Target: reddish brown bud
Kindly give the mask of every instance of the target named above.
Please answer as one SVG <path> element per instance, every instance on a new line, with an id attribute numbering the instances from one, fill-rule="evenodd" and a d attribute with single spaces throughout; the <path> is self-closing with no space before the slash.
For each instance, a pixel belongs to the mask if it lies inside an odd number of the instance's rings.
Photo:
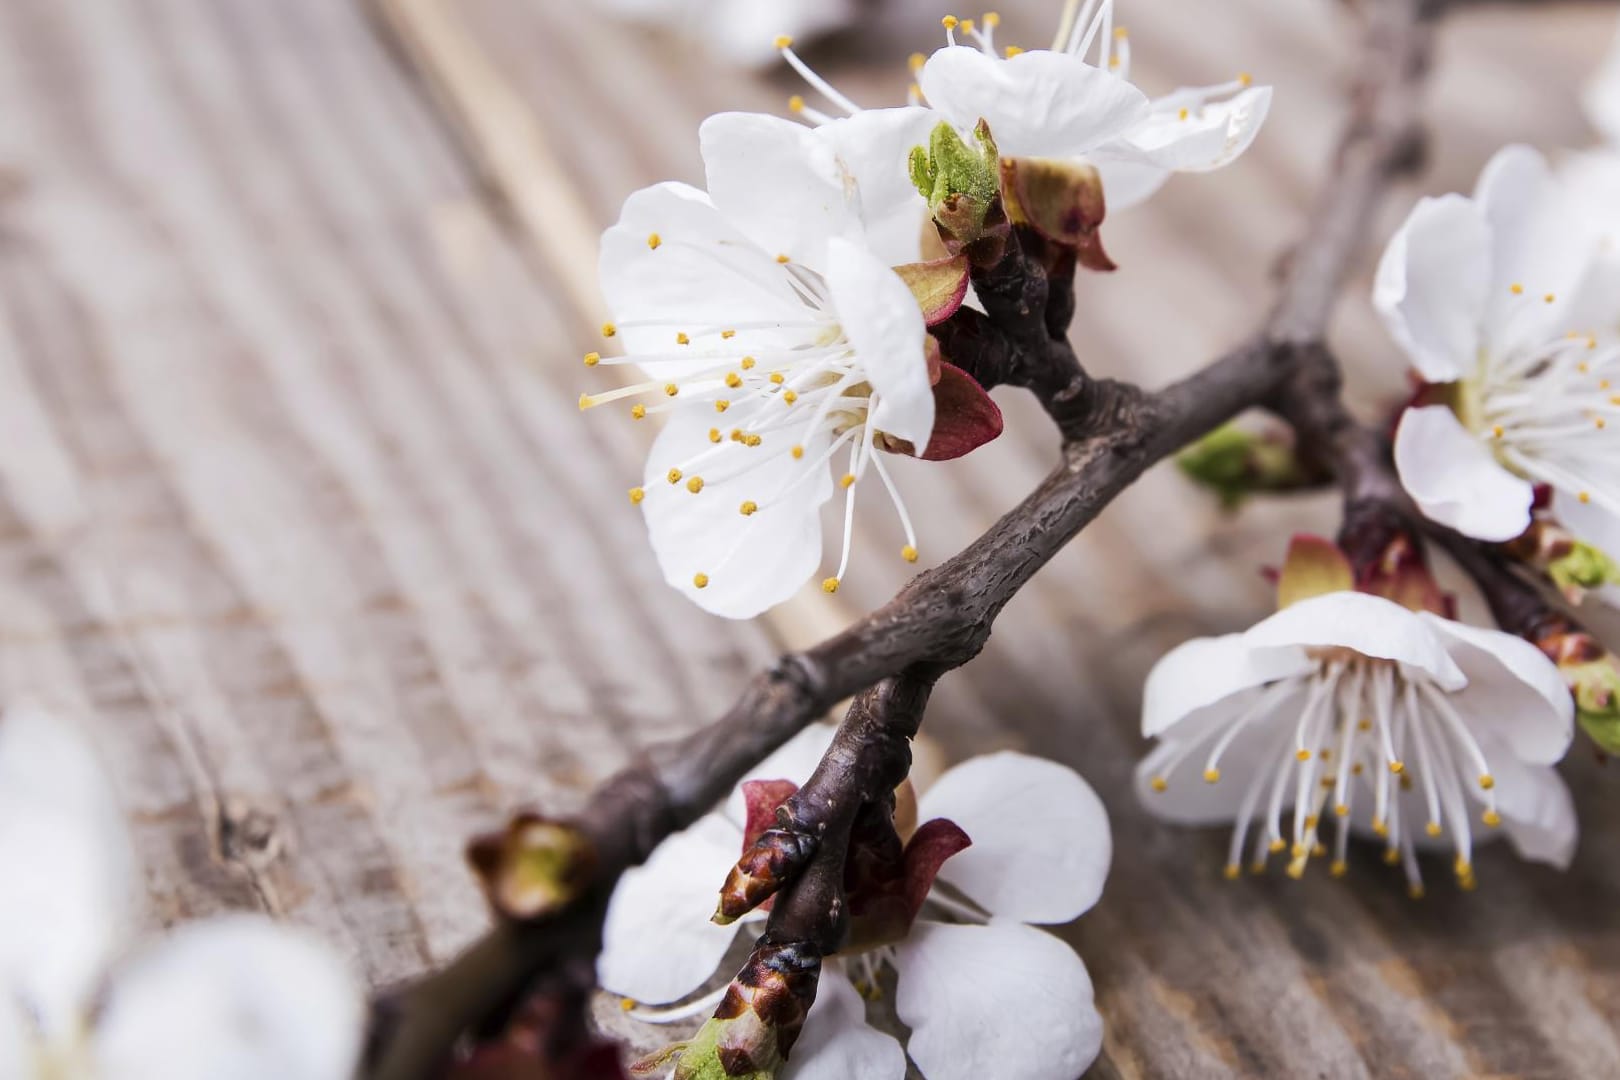
<path id="1" fill-rule="evenodd" d="M 515 816 L 505 830 L 476 837 L 468 844 L 467 857 L 492 907 L 504 917 L 519 921 L 540 919 L 572 903 L 590 882 L 595 863 L 589 840 L 575 827 L 526 813 Z"/>
<path id="2" fill-rule="evenodd" d="M 815 948 L 801 943 L 772 944 L 761 940 L 727 991 L 713 1017 L 679 1051 L 674 1080 L 769 1080 L 782 1067 L 799 1035 L 815 997 L 822 960 Z"/>
<path id="3" fill-rule="evenodd" d="M 1104 250 L 1098 230 L 1105 216 L 1105 203 L 1101 178 L 1094 167 L 1074 162 L 1040 158 L 1001 158 L 1002 198 L 1011 223 L 1031 227 L 1050 244 L 1073 251 L 1081 265 L 1093 270 L 1108 271 L 1116 268 Z"/>

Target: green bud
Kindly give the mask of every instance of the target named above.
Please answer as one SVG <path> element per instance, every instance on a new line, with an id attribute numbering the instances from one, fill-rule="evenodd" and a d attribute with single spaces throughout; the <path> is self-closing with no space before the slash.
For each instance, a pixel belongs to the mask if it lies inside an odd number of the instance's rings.
<path id="1" fill-rule="evenodd" d="M 1613 653 L 1606 653 L 1597 660 L 1563 668 L 1563 673 L 1575 698 L 1578 720 L 1585 731 L 1602 749 L 1611 754 L 1620 755 L 1620 671 Z"/>
<path id="2" fill-rule="evenodd" d="M 970 147 L 950 124 L 942 121 L 932 130 L 927 150 L 920 146 L 912 148 L 909 160 L 912 181 L 929 204 L 931 210 L 937 210 L 942 202 L 953 196 L 967 196 L 986 208 L 998 195 L 1000 188 L 998 155 L 987 125 L 982 120 L 973 133 L 977 147 Z"/>
<path id="3" fill-rule="evenodd" d="M 1620 582 L 1620 566 L 1601 550 L 1583 541 L 1575 540 L 1568 552 L 1550 561 L 1547 566 L 1547 574 L 1556 586 L 1567 595 L 1579 595 L 1585 591 Z"/>
<path id="4" fill-rule="evenodd" d="M 1297 460 L 1292 446 L 1278 437 L 1252 432 L 1229 423 L 1213 431 L 1178 454 L 1176 461 L 1183 474 L 1217 494 L 1224 509 L 1235 509 L 1248 496 L 1257 492 L 1291 490 L 1308 483 L 1308 476 Z"/>

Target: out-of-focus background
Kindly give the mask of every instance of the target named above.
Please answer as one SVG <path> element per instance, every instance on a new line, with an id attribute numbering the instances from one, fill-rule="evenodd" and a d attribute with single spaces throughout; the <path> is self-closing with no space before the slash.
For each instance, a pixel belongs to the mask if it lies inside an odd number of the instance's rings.
<path id="1" fill-rule="evenodd" d="M 711 111 L 783 110 L 796 79 L 738 68 L 704 49 L 705 17 L 688 19 L 689 37 L 631 26 L 561 0 L 0 0 L 0 698 L 32 696 L 88 723 L 111 763 L 145 864 L 154 924 L 249 907 L 317 928 L 379 985 L 445 961 L 485 923 L 480 900 L 459 859 L 463 839 L 521 803 L 565 812 L 641 746 L 717 716 L 751 670 L 885 600 L 910 572 L 883 500 L 862 508 L 856 564 L 835 598 L 817 592 L 752 625 L 710 619 L 662 583 L 626 492 L 654 426 L 575 403 L 607 378 L 578 364 L 596 344 L 595 237 L 632 189 L 665 178 L 701 181 L 695 127 Z M 1102 904 L 1066 932 L 1090 965 L 1109 1033 L 1098 1076 L 1620 1076 L 1620 778 L 1578 744 L 1566 767 L 1586 833 L 1567 874 L 1484 851 L 1471 896 L 1441 878 L 1419 904 L 1371 852 L 1355 852 L 1349 880 L 1221 879 L 1225 837 L 1156 824 L 1130 796 L 1140 684 L 1152 661 L 1183 638 L 1246 626 L 1272 604 L 1259 572 L 1297 528 L 1331 529 L 1331 497 L 1261 503 L 1232 520 L 1163 466 L 1122 498 L 1010 605 L 982 657 L 942 682 L 926 725 L 951 756 L 1016 745 L 1072 763 L 1102 792 L 1114 817 L 1115 867 Z M 1106 224 L 1119 273 L 1082 279 L 1075 338 L 1092 369 L 1157 385 L 1200 366 L 1253 327 L 1267 304 L 1269 275 L 1329 165 L 1356 28 L 1332 0 L 1130 0 L 1136 81 L 1153 93 L 1248 72 L 1277 88 L 1272 116 L 1251 153 L 1224 173 L 1175 179 L 1157 199 Z M 1614 31 L 1612 6 L 1527 3 L 1466 11 L 1445 27 L 1430 107 L 1434 138 L 1423 190 L 1466 190 L 1492 150 L 1513 139 L 1556 150 L 1590 142 L 1576 95 Z M 962 462 L 903 470 L 926 564 L 949 556 L 1015 503 L 1054 460 L 1055 436 L 1026 399 L 1000 391 L 1008 434 Z M 897 0 L 806 55 L 847 93 L 868 105 L 902 100 L 908 54 L 940 43 L 938 8 Z M 1418 189 L 1391 206 L 1335 327 L 1364 416 L 1398 396 L 1403 372 L 1366 305 L 1366 268 Z M 998 40 L 1035 47 L 1051 37 L 1058 0 L 1008 0 Z"/>

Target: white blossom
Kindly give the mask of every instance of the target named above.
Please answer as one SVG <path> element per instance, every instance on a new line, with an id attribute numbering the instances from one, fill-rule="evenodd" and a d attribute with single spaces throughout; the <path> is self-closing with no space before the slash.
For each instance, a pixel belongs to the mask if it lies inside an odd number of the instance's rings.
<path id="1" fill-rule="evenodd" d="M 71 725 L 36 708 L 16 707 L 0 723 L 0 1072 L 12 1080 L 347 1080 L 358 1056 L 364 1017 L 362 999 L 350 974 L 328 951 L 302 933 L 254 916 L 241 915 L 190 924 L 149 943 L 134 941 L 136 872 L 134 859 L 109 782 L 83 738 Z"/>
<path id="2" fill-rule="evenodd" d="M 1480 540 L 1513 539 L 1528 526 L 1538 484 L 1551 489 L 1553 513 L 1583 540 L 1612 556 L 1620 554 L 1620 291 L 1604 286 L 1607 276 L 1597 271 L 1602 238 L 1580 213 L 1538 152 L 1509 146 L 1490 161 L 1472 198 L 1455 195 L 1421 200 L 1390 244 L 1378 269 L 1374 300 L 1393 336 L 1431 392 L 1401 417 L 1394 453 L 1403 485 L 1428 516 Z"/>
<path id="3" fill-rule="evenodd" d="M 922 454 L 934 427 L 934 400 L 923 315 L 907 285 L 874 250 L 898 202 L 917 198 L 904 182 L 904 150 L 925 118 L 921 109 L 877 110 L 816 131 L 780 118 L 738 113 L 711 117 L 700 132 L 709 192 L 669 182 L 633 194 L 602 241 L 601 285 L 614 319 L 603 331 L 625 344 L 624 357 L 587 356 L 587 364 L 635 363 L 649 378 L 646 382 L 581 398 L 581 408 L 639 396 L 631 415 L 671 414 L 649 457 L 644 484 L 630 492 L 643 511 L 665 579 L 712 613 L 747 618 L 787 598 L 814 574 L 821 559 L 820 508 L 839 490 L 845 495 L 844 542 L 836 571 L 822 586 L 835 591 L 849 565 L 856 483 L 875 472 L 896 506 L 908 539 L 901 555 L 917 559 L 916 537 L 882 454 L 900 441 Z"/>
<path id="4" fill-rule="evenodd" d="M 811 39 L 854 25 L 859 17 L 857 7 L 859 0 L 659 0 L 604 0 L 604 6 L 617 16 L 680 33 L 698 47 L 725 60 L 752 67 L 763 67 L 777 60 L 777 52 L 771 45 L 774 35 L 785 32 Z"/>
<path id="5" fill-rule="evenodd" d="M 1070 1080 L 1085 1070 L 1101 1048 L 1102 1025 L 1085 965 L 1064 942 L 1027 924 L 1069 922 L 1088 910 L 1100 896 L 1112 854 L 1107 813 L 1091 788 L 1074 771 L 1048 761 L 1006 752 L 975 758 L 950 769 L 919 797 L 918 820 L 947 818 L 966 832 L 972 844 L 946 861 L 937 876 L 967 902 L 936 889 L 905 939 L 825 961 L 816 998 L 782 1080 L 902 1080 L 908 1054 L 927 1080 L 979 1080 L 986 1076 L 1015 1076 L 1023 1080 Z M 711 924 L 719 885 L 743 850 L 745 807 L 740 790 L 721 808 L 665 842 L 644 866 L 626 873 L 611 900 L 597 972 L 604 987 L 640 1002 L 669 1002 L 691 994 L 710 981 L 739 927 Z M 810 728 L 754 770 L 753 778 L 806 780 L 830 742 L 830 728 Z M 856 985 L 870 992 L 884 963 L 898 972 L 896 1011 L 912 1032 L 904 1052 L 892 1037 L 869 1026 Z M 631 1015 L 665 1021 L 708 1012 L 719 999 L 717 993 L 660 1013 L 637 1007 Z M 742 921 L 757 927 L 758 913 Z"/>
<path id="6" fill-rule="evenodd" d="M 1285 854 L 1290 875 L 1299 876 L 1312 857 L 1330 857 L 1335 877 L 1347 871 L 1347 846 L 1352 830 L 1373 835 L 1384 845 L 1386 862 L 1403 865 L 1413 894 L 1423 891 L 1418 851 L 1426 846 L 1450 851 L 1460 883 L 1473 887 L 1473 846 L 1500 829 L 1522 857 L 1567 867 L 1576 842 L 1577 825 L 1570 796 L 1552 765 L 1565 754 L 1573 734 L 1573 704 L 1556 667 L 1534 646 L 1512 635 L 1469 626 L 1368 593 L 1340 590 L 1303 598 L 1241 633 L 1191 640 L 1166 655 L 1148 675 L 1143 708 L 1143 733 L 1159 742 L 1136 771 L 1144 805 L 1162 817 L 1185 823 L 1233 822 L 1226 875 L 1239 875 L 1247 844 L 1254 869 L 1264 870 L 1269 854 Z"/>

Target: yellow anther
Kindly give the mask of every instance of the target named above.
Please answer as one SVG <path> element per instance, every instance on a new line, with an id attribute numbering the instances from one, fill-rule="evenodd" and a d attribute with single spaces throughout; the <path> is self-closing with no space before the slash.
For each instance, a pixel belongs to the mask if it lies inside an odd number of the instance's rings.
<path id="1" fill-rule="evenodd" d="M 1482 822 L 1488 827 L 1495 828 L 1501 825 L 1502 819 L 1499 813 L 1493 809 L 1487 809 L 1482 815 Z"/>
<path id="2" fill-rule="evenodd" d="M 645 404 L 637 403 L 631 407 L 631 415 L 633 419 L 638 420 L 644 419 L 647 414 L 647 410 Z"/>
<path id="3" fill-rule="evenodd" d="M 654 232 L 649 234 L 647 241 L 649 248 L 655 250 L 661 245 L 662 241 L 658 233 Z"/>
<path id="4" fill-rule="evenodd" d="M 1577 364 L 1576 367 L 1578 372 L 1583 375 L 1590 374 L 1590 366 L 1587 362 L 1583 361 Z"/>
<path id="5" fill-rule="evenodd" d="M 1520 283 L 1514 283 L 1510 285 L 1510 292 L 1514 295 L 1522 295 L 1525 291 L 1524 286 Z"/>
<path id="6" fill-rule="evenodd" d="M 739 367 L 743 370 L 750 370 L 754 368 L 757 362 L 753 356 L 743 356 L 739 362 Z"/>
<path id="7" fill-rule="evenodd" d="M 1590 493 L 1587 491 L 1582 491 L 1578 493 L 1578 499 L 1581 503 L 1586 504 L 1590 503 L 1591 497 Z"/>
<path id="8" fill-rule="evenodd" d="M 1250 867 L 1250 873 L 1257 875 L 1264 874 L 1267 868 L 1266 861 L 1262 858 L 1254 861 Z"/>
<path id="9" fill-rule="evenodd" d="M 1237 880 L 1241 875 L 1241 866 L 1237 863 L 1229 863 L 1224 868 L 1223 873 L 1225 880 Z"/>
<path id="10" fill-rule="evenodd" d="M 1361 776 L 1363 772 L 1363 766 L 1361 762 L 1352 763 L 1351 771 L 1353 775 Z"/>
<path id="11" fill-rule="evenodd" d="M 691 342 L 688 334 L 683 331 L 681 332 L 677 332 L 675 339 L 678 345 L 687 345 Z"/>
<path id="12" fill-rule="evenodd" d="M 918 72 L 926 63 L 926 56 L 920 52 L 914 52 L 908 58 L 907 64 L 908 70 L 914 73 Z"/>
<path id="13" fill-rule="evenodd" d="M 901 556 L 906 562 L 911 563 L 917 562 L 919 555 L 915 546 L 908 544 L 901 548 Z"/>
<path id="14" fill-rule="evenodd" d="M 793 37 L 786 35 L 780 35 L 774 38 L 773 45 L 777 50 L 786 49 L 791 47 L 793 43 Z"/>
<path id="15" fill-rule="evenodd" d="M 622 1010 L 626 1012 L 632 1011 L 637 1006 L 637 1002 L 633 999 L 629 997 L 622 997 L 619 1003 Z"/>
<path id="16" fill-rule="evenodd" d="M 1489 790 L 1495 787 L 1495 779 L 1490 773 L 1480 774 L 1478 782 L 1480 787 L 1485 790 Z"/>
<path id="17" fill-rule="evenodd" d="M 1320 822 L 1316 814 L 1310 814 L 1305 817 L 1304 824 L 1306 830 L 1314 830 Z"/>
<path id="18" fill-rule="evenodd" d="M 1392 866 L 1397 865 L 1401 859 L 1400 851 L 1396 848 L 1391 847 L 1385 849 L 1382 857 L 1385 864 Z"/>
<path id="19" fill-rule="evenodd" d="M 1124 40 L 1128 38 L 1129 35 L 1127 27 L 1121 26 L 1115 28 L 1113 33 L 1115 38 L 1119 40 Z"/>
<path id="20" fill-rule="evenodd" d="M 1347 875 L 1348 869 L 1347 863 L 1343 860 L 1335 860 L 1330 864 L 1329 871 L 1331 876 L 1335 878 L 1341 878 Z"/>
<path id="21" fill-rule="evenodd" d="M 1119 56 L 1115 55 L 1110 57 L 1108 63 L 1108 67 L 1111 69 L 1118 69 L 1121 65 L 1121 61 Z M 1290 873 L 1292 874 L 1294 868 L 1290 867 Z"/>
<path id="22" fill-rule="evenodd" d="M 645 497 L 645 492 L 643 488 L 639 487 L 632 487 L 627 493 L 632 504 L 640 504 Z"/>
<path id="23" fill-rule="evenodd" d="M 762 444 L 762 436 L 755 434 L 747 434 L 741 439 L 744 445 L 750 447 L 756 447 Z"/>
<path id="24" fill-rule="evenodd" d="M 744 438 L 744 431 L 740 428 L 733 428 L 730 432 L 728 437 L 735 442 L 742 442 Z"/>
<path id="25" fill-rule="evenodd" d="M 805 107 L 805 103 L 803 97 L 799 95 L 792 95 L 788 100 L 788 107 L 790 111 L 796 114 L 801 113 Z"/>
<path id="26" fill-rule="evenodd" d="M 1465 892 L 1472 892 L 1477 886 L 1477 878 L 1472 873 L 1458 878 L 1458 887 Z"/>
<path id="27" fill-rule="evenodd" d="M 992 11 L 984 14 L 981 21 L 987 29 L 996 29 L 1000 24 L 1001 18 L 998 12 Z"/>
<path id="28" fill-rule="evenodd" d="M 1253 78 L 1251 74 L 1247 72 L 1241 72 L 1236 76 L 1237 80 L 1241 86 L 1246 87 L 1252 86 Z"/>
<path id="29" fill-rule="evenodd" d="M 1180 120 L 1185 121 L 1189 119 L 1190 111 L 1188 108 L 1184 107 L 1179 110 L 1178 116 Z"/>
<path id="30" fill-rule="evenodd" d="M 735 389 L 742 385 L 742 376 L 736 372 L 728 372 L 725 377 L 725 384 L 729 387 Z"/>
<path id="31" fill-rule="evenodd" d="M 1431 837 L 1439 837 L 1442 833 L 1442 827 L 1439 822 L 1430 821 L 1425 824 L 1425 833 Z"/>
<path id="32" fill-rule="evenodd" d="M 1472 866 L 1468 859 L 1458 854 L 1454 861 L 1454 873 L 1460 877 L 1464 877 L 1471 876 L 1473 872 Z"/>
<path id="33" fill-rule="evenodd" d="M 584 355 L 583 362 L 585 366 L 590 367 L 596 366 L 600 361 L 601 358 L 599 352 L 589 352 Z"/>
<path id="34" fill-rule="evenodd" d="M 730 407 L 730 402 L 725 399 L 717 399 L 714 404 L 715 409 L 717 413 L 723 413 Z"/>
<path id="35" fill-rule="evenodd" d="M 1318 842 L 1312 846 L 1311 853 L 1312 857 L 1319 858 L 1324 858 L 1327 854 L 1327 849 L 1324 843 Z"/>
<path id="36" fill-rule="evenodd" d="M 838 577 L 827 577 L 822 583 L 822 588 L 825 593 L 832 594 L 837 592 L 840 583 Z"/>
<path id="37" fill-rule="evenodd" d="M 693 584 L 696 588 L 701 589 L 705 588 L 709 583 L 709 578 L 707 574 L 698 571 L 693 578 Z"/>
<path id="38" fill-rule="evenodd" d="M 1290 879 L 1297 880 L 1302 879 L 1306 868 L 1306 861 L 1303 857 L 1299 857 L 1292 860 L 1285 870 L 1285 872 Z"/>
<path id="39" fill-rule="evenodd" d="M 1337 817 L 1347 817 L 1351 809 L 1347 804 L 1339 803 L 1334 806 L 1334 812 Z"/>
<path id="40" fill-rule="evenodd" d="M 1503 437 L 1505 432 L 1504 426 L 1500 424 L 1495 424 L 1492 428 L 1492 433 L 1493 437 L 1499 439 Z"/>
<path id="41" fill-rule="evenodd" d="M 736 336 L 737 331 L 734 329 L 725 329 L 721 331 L 721 338 L 725 340 L 729 340 Z"/>
<path id="42" fill-rule="evenodd" d="M 700 492 L 704 486 L 704 482 L 700 476 L 693 476 L 687 480 L 686 486 L 689 492 L 696 494 Z"/>
<path id="43" fill-rule="evenodd" d="M 678 385 L 674 383 L 668 383 L 664 388 L 665 395 L 672 397 L 677 396 L 679 389 Z"/>
<path id="44" fill-rule="evenodd" d="M 1306 762 L 1310 760 L 1312 755 L 1311 751 L 1305 748 L 1301 748 L 1296 751 L 1296 760 L 1300 762 Z"/>
<path id="45" fill-rule="evenodd" d="M 666 475 L 667 482 L 672 485 L 677 483 L 682 479 L 683 475 L 682 471 L 678 468 L 671 468 Z"/>
<path id="46" fill-rule="evenodd" d="M 1425 894 L 1424 887 L 1418 883 L 1409 884 L 1408 891 L 1408 895 L 1411 900 L 1420 900 L 1424 898 Z"/>
<path id="47" fill-rule="evenodd" d="M 793 389 L 787 389 L 782 396 L 784 402 L 790 405 L 797 401 L 798 395 Z"/>
<path id="48" fill-rule="evenodd" d="M 1404 771 L 1404 762 L 1398 760 L 1389 762 L 1389 769 L 1392 774 L 1401 775 Z"/>
<path id="49" fill-rule="evenodd" d="M 744 516 L 750 516 L 758 511 L 758 504 L 752 500 L 744 500 L 739 507 L 739 512 Z"/>
<path id="50" fill-rule="evenodd" d="M 1543 299 L 1545 303 L 1550 304 L 1554 303 L 1556 300 L 1556 294 L 1550 292 L 1544 295 Z"/>
<path id="51" fill-rule="evenodd" d="M 713 443 L 718 443 L 722 441 L 722 435 L 718 428 L 711 428 L 709 432 L 709 440 Z"/>
<path id="52" fill-rule="evenodd" d="M 1365 732 L 1371 730 L 1372 726 L 1372 720 L 1364 718 L 1359 721 L 1357 726 L 1359 731 Z"/>
<path id="53" fill-rule="evenodd" d="M 781 385 L 785 380 L 785 376 L 780 372 L 774 372 L 769 375 L 769 381 L 776 385 Z"/>
<path id="54" fill-rule="evenodd" d="M 590 394 L 581 393 L 578 400 L 578 407 L 580 411 L 584 411 L 592 407 L 594 402 Z"/>
<path id="55" fill-rule="evenodd" d="M 1320 785 L 1323 789 L 1333 789 L 1336 785 L 1336 781 L 1333 777 L 1329 776 L 1321 778 Z"/>
<path id="56" fill-rule="evenodd" d="M 775 257 L 775 261 L 780 264 L 786 264 L 790 262 L 790 257 L 784 253 L 780 253 Z"/>
<path id="57" fill-rule="evenodd" d="M 856 481 L 856 476 L 852 473 L 846 473 L 840 480 L 841 487 L 847 489 L 853 486 Z"/>
<path id="58" fill-rule="evenodd" d="M 1287 849 L 1287 844 L 1280 838 L 1275 838 L 1268 844 L 1268 850 L 1273 854 L 1281 853 Z"/>
<path id="59" fill-rule="evenodd" d="M 1385 837 L 1389 835 L 1389 829 L 1386 821 L 1381 818 L 1375 817 L 1371 823 L 1371 827 L 1376 836 Z"/>
<path id="60" fill-rule="evenodd" d="M 970 19 L 963 19 L 960 23 L 960 27 L 964 33 L 969 34 L 973 32 L 975 25 L 974 20 Z"/>
<path id="61" fill-rule="evenodd" d="M 956 16 L 952 15 L 946 15 L 941 20 L 942 26 L 949 31 L 956 29 L 960 22 Z"/>
<path id="62" fill-rule="evenodd" d="M 602 323 L 601 330 L 601 335 L 609 339 L 617 335 L 617 329 L 616 324 L 610 321 Z"/>
<path id="63" fill-rule="evenodd" d="M 1213 784 L 1218 782 L 1221 774 L 1218 768 L 1207 768 L 1202 775 L 1206 783 Z"/>
<path id="64" fill-rule="evenodd" d="M 1015 45 L 1007 45 L 1004 49 L 1004 54 L 1005 58 L 1010 59 L 1023 54 L 1025 50 Z"/>
<path id="65" fill-rule="evenodd" d="M 791 448 L 791 456 L 795 459 L 802 459 L 805 452 L 803 446 L 796 445 Z"/>
<path id="66" fill-rule="evenodd" d="M 1318 754 L 1322 760 L 1329 760 L 1332 755 L 1331 748 L 1323 748 L 1318 751 Z"/>

